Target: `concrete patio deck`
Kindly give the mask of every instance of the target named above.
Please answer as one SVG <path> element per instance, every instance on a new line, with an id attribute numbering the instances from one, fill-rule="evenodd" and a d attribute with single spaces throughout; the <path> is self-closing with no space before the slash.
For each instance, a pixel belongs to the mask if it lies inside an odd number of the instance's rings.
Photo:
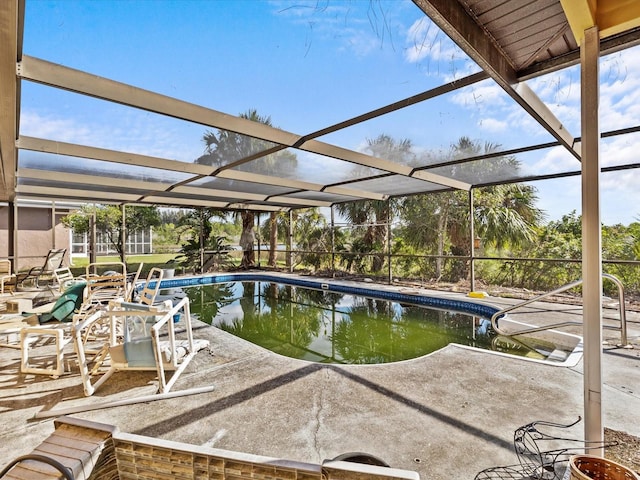
<path id="1" fill-rule="evenodd" d="M 540 419 L 562 422 L 573 422 L 583 411 L 583 386 L 582 363 L 570 368 L 542 364 L 452 345 L 425 357 L 393 364 L 352 366 L 316 364 L 279 356 L 215 328 L 196 322 L 195 337 L 210 340 L 210 350 L 199 352 L 172 391 L 214 385 L 213 392 L 72 414 L 76 417 L 114 425 L 122 431 L 188 443 L 304 462 L 321 462 L 347 452 L 365 452 L 382 459 L 395 468 L 417 471 L 423 479 L 473 478 L 478 471 L 491 466 L 517 463 L 512 445 L 513 431 L 520 425 Z M 68 355 L 70 372 L 58 379 L 19 373 L 19 350 L 0 347 L 0 421 L 4 426 L 0 435 L 1 467 L 20 455 L 30 452 L 54 430 L 52 418 L 36 419 L 36 415 L 63 408 L 86 406 L 154 393 L 154 374 L 145 372 L 118 373 L 92 397 L 84 397 L 73 353 Z M 605 426 L 640 437 L 640 315 L 629 312 L 629 338 L 635 349 L 613 348 L 620 334 L 606 329 L 604 335 L 611 343 L 604 346 L 602 400 Z M 580 307 L 537 302 L 526 308 L 540 312 L 536 316 L 555 321 L 580 316 Z M 481 302 L 507 306 L 515 301 L 490 297 Z M 467 298 L 460 294 L 436 292 L 440 296 Z M 581 438 L 583 423 L 571 431 Z"/>

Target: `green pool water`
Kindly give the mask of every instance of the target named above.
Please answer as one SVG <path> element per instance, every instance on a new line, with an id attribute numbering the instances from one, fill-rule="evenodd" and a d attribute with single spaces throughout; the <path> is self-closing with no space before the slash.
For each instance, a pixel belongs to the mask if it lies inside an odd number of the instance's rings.
<path id="1" fill-rule="evenodd" d="M 465 313 L 435 309 L 383 300 L 267 282 L 251 281 L 203 285 L 184 288 L 190 300 L 192 313 L 203 321 L 279 354 L 294 358 L 326 363 L 361 364 L 375 364 L 399 361 L 418 357 L 435 351 L 454 343 L 526 356 L 536 356 L 537 351 L 520 342 L 506 342 L 495 336 L 488 321 Z"/>

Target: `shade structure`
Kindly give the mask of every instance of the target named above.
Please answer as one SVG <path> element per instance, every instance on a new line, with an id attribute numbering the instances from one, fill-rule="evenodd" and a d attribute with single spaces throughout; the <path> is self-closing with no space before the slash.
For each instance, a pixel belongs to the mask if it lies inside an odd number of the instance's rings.
<path id="1" fill-rule="evenodd" d="M 233 113 L 178 86 L 176 96 L 160 81 L 156 90 L 134 72 L 114 79 L 108 73 L 85 70 L 82 58 L 101 55 L 97 42 L 73 46 L 85 53 L 71 57 L 42 58 L 49 50 L 31 39 L 39 23 L 37 6 L 22 0 L 9 0 L 2 7 L 0 70 L 2 110 L 0 118 L 1 174 L 0 201 L 34 198 L 228 208 L 284 209 L 321 206 L 362 199 L 382 200 L 395 196 L 536 179 L 552 175 L 580 175 L 580 132 L 572 132 L 536 91 L 535 80 L 562 69 L 578 68 L 580 31 L 586 24 L 599 24 L 602 56 L 637 45 L 640 37 L 637 4 L 626 1 L 599 2 L 595 10 L 588 1 L 459 1 L 371 2 L 360 12 L 351 2 L 331 1 L 324 9 L 313 3 L 283 3 L 277 12 L 237 7 L 248 18 L 260 14 L 255 31 L 273 35 L 270 14 L 283 23 L 299 8 L 314 10 L 309 22 L 323 22 L 332 14 L 348 32 L 368 17 L 382 61 L 418 55 L 415 45 L 417 39 L 435 39 L 423 48 L 455 48 L 457 70 L 448 75 L 402 74 L 411 87 L 398 87 L 391 73 L 373 97 L 355 96 L 368 79 L 336 80 L 334 89 L 315 84 L 316 93 L 297 97 L 287 81 L 310 81 L 314 69 L 331 69 L 331 57 L 321 53 L 336 46 L 318 34 L 303 60 L 278 57 L 277 42 L 266 42 L 276 84 L 269 91 L 310 109 L 286 110 L 285 129 Z M 531 137 L 501 144 L 490 152 L 447 151 L 447 146 L 463 134 L 456 121 L 434 121 L 446 103 L 480 94 L 492 88 L 496 101 L 513 104 L 512 115 L 531 118 Z M 181 132 L 174 149 L 159 147 L 157 153 L 118 141 L 117 134 L 108 140 L 94 135 L 73 135 L 33 128 L 33 118 L 24 118 L 42 96 L 80 116 L 84 112 L 123 118 L 142 114 L 161 136 L 174 130 Z M 390 125 L 415 123 L 419 118 L 426 130 L 441 129 L 445 140 L 426 153 L 406 155 L 363 144 L 363 135 L 391 130 Z M 204 152 L 200 139 L 207 130 L 233 136 L 244 148 L 212 156 Z M 414 38 L 412 48 L 386 48 L 385 41 L 400 43 L 391 26 L 399 15 L 416 30 L 426 25 L 431 34 Z M 545 154 L 553 148 L 570 159 L 545 170 L 544 166 L 527 164 L 522 153 L 530 150 Z M 149 6 L 136 5 L 151 23 L 172 12 L 168 1 Z M 68 26 L 56 26 L 74 43 L 74 32 L 86 28 L 62 7 L 52 14 L 69 15 Z M 248 95 L 260 104 L 260 85 L 252 90 L 234 89 L 238 98 Z M 187 36 L 173 50 L 187 56 L 195 41 Z M 603 132 L 613 137 L 637 131 L 635 124 Z M 100 10 L 82 12 L 85 23 L 100 22 Z M 176 57 L 156 51 L 157 58 L 171 69 Z M 128 45 L 132 53 L 149 51 L 148 45 L 133 42 Z M 637 161 L 603 167 L 618 169 L 637 167 Z M 185 84 L 195 84 L 196 70 L 183 76 Z M 501 160 L 515 154 L 520 164 L 508 166 Z M 237 82 L 237 73 L 228 68 L 220 73 Z M 416 145 L 422 137 L 410 133 L 406 137 Z M 327 101 L 332 103 L 330 114 L 319 106 Z M 249 57 L 244 62 L 244 70 L 258 60 Z M 351 104 L 339 101 L 342 94 L 351 96 Z M 387 24 L 389 41 L 378 28 Z M 199 56 L 211 49 L 209 45 L 200 45 Z M 202 34 L 194 28 L 190 33 L 195 40 Z M 249 42 L 256 40 L 245 30 Z M 429 68 L 443 68 L 441 63 Z"/>

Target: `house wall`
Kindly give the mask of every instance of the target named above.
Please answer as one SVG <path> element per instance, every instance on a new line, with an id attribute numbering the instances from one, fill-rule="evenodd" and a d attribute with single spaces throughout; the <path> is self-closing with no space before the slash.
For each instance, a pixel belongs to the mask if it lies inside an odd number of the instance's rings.
<path id="1" fill-rule="evenodd" d="M 0 206 L 0 258 L 7 258 L 9 250 L 9 234 L 8 230 L 9 210 L 9 206 Z"/>
<path id="2" fill-rule="evenodd" d="M 16 226 L 18 231 L 17 238 L 17 249 L 15 253 L 18 257 L 17 271 L 23 271 L 35 266 L 42 266 L 49 249 L 67 248 L 64 265 L 69 263 L 70 236 L 69 231 L 60 221 L 68 212 L 56 212 L 55 222 L 52 221 L 52 210 L 48 208 L 18 207 Z M 10 235 L 8 230 L 9 206 L 0 206 L 0 258 L 8 258 Z M 14 263 L 14 272 L 17 267 Z"/>

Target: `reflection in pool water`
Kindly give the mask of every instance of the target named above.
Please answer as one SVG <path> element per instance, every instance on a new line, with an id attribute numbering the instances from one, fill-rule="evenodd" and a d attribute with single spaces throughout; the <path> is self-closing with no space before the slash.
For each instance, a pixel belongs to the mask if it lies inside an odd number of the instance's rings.
<path id="1" fill-rule="evenodd" d="M 239 281 L 228 283 L 210 284 L 185 288 L 190 299 L 192 311 L 199 319 L 279 354 L 294 358 L 327 363 L 372 364 L 392 362 L 419 357 L 454 343 L 507 352 L 530 357 L 545 357 L 537 350 L 554 348 L 548 345 L 536 345 L 533 350 L 520 342 L 499 340 L 491 329 L 489 321 L 469 314 L 383 300 L 262 281 Z"/>

